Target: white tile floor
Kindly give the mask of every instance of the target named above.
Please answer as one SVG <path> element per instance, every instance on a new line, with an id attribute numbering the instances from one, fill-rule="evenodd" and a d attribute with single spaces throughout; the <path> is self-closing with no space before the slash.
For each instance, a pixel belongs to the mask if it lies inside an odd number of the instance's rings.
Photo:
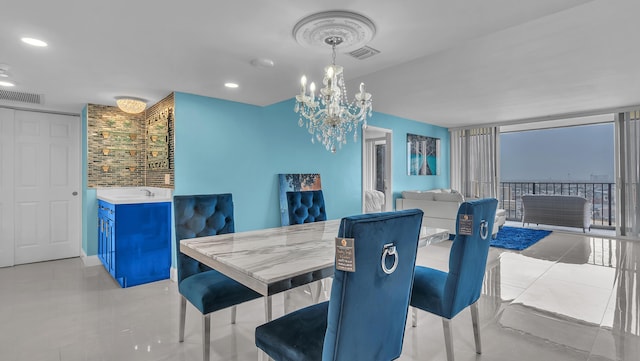
<path id="1" fill-rule="evenodd" d="M 640 361 L 640 242 L 628 242 L 572 233 L 556 232 L 521 253 L 491 248 L 483 294 L 480 302 L 483 354 L 475 355 L 469 310 L 464 311 L 453 320 L 455 360 L 525 361 L 530 360 L 605 360 Z M 188 308 L 185 343 L 178 343 L 178 296 L 176 284 L 169 280 L 123 289 L 118 286 L 101 266 L 85 267 L 80 259 L 69 259 L 0 269 L 0 361 L 147 360 L 201 360 L 200 315 L 194 308 Z M 229 310 L 220 311 L 212 316 L 212 360 L 258 360 L 253 338 L 255 327 L 263 321 L 263 301 L 257 300 L 238 306 L 237 324 L 231 326 Z M 403 353 L 400 360 L 445 360 L 441 320 L 436 317 L 420 311 L 418 328 L 407 326 Z M 446 270 L 449 242 L 420 248 L 419 263 Z M 274 316 L 283 314 L 283 296 L 274 299 Z M 294 301 L 304 298 L 302 292 L 290 295 Z"/>

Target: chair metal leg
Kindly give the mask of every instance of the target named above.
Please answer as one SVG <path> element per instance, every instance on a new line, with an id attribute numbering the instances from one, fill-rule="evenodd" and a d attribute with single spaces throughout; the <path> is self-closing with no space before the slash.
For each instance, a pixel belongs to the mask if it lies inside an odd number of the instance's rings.
<path id="1" fill-rule="evenodd" d="M 273 360 L 267 353 L 262 350 L 258 348 L 258 361 L 273 361 Z"/>
<path id="2" fill-rule="evenodd" d="M 470 306 L 474 335 L 475 342 L 476 348 L 476 352 L 477 354 L 481 354 L 481 343 L 480 330 L 479 321 L 478 302 L 476 301 L 475 303 Z"/>
<path id="3" fill-rule="evenodd" d="M 202 330 L 203 340 L 202 338 L 203 346 L 203 361 L 209 361 L 210 357 L 210 314 L 206 314 L 208 315 L 203 315 Z"/>
<path id="4" fill-rule="evenodd" d="M 231 324 L 235 324 L 236 322 L 236 307 L 234 304 L 231 309 Z"/>
<path id="5" fill-rule="evenodd" d="M 417 327 L 417 323 L 418 309 L 415 307 L 411 307 L 412 311 L 412 327 Z"/>
<path id="6" fill-rule="evenodd" d="M 445 342 L 446 353 L 447 357 L 447 361 L 454 361 L 453 345 L 452 340 L 453 337 L 450 322 L 451 324 L 451 320 L 444 318 L 442 318 L 444 334 Z"/>
<path id="7" fill-rule="evenodd" d="M 182 295 L 181 298 L 180 302 L 179 325 L 179 342 L 184 342 L 185 323 L 186 313 L 186 300 Z"/>

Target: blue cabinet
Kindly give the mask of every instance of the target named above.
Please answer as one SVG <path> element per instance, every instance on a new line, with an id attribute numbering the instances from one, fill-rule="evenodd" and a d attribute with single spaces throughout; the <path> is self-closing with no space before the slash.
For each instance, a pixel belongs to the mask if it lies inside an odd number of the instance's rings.
<path id="1" fill-rule="evenodd" d="M 171 202 L 123 204 L 113 204 L 99 199 L 98 212 L 98 256 L 105 268 L 122 287 L 128 287 L 169 278 L 171 259 Z"/>
<path id="2" fill-rule="evenodd" d="M 114 238 L 115 228 L 114 224 L 115 214 L 115 205 L 103 201 L 99 201 L 98 216 L 98 256 L 101 261 L 108 272 L 113 276 L 115 275 L 114 262 Z"/>

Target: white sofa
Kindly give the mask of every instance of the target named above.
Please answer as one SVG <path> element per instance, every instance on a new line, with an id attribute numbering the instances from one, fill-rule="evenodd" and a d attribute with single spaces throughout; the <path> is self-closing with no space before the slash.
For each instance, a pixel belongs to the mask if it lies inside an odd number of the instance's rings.
<path id="1" fill-rule="evenodd" d="M 382 212 L 385 206 L 385 193 L 375 190 L 365 190 L 365 213 L 369 213 Z"/>
<path id="2" fill-rule="evenodd" d="M 456 234 L 456 217 L 460 204 L 465 201 L 462 194 L 454 190 L 448 189 L 434 189 L 424 191 L 402 191 L 402 198 L 396 199 L 396 210 L 400 210 L 418 208 L 424 212 L 423 219 L 423 226 L 434 228 L 443 228 L 448 230 L 450 235 Z M 506 221 L 506 212 L 502 209 L 496 210 L 496 217 L 494 221 L 493 233 L 494 237 Z"/>

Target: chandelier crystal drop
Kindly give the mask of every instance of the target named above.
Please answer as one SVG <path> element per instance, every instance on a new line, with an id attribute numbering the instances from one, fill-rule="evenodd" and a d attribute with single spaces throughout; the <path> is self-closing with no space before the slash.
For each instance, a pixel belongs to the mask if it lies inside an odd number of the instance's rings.
<path id="1" fill-rule="evenodd" d="M 361 121 L 365 127 L 367 123 L 367 117 L 372 115 L 372 105 L 371 94 L 366 92 L 364 83 L 360 84 L 359 93 L 355 94 L 355 99 L 350 104 L 348 101 L 345 83 L 343 75 L 343 67 L 335 64 L 336 52 L 336 46 L 342 43 L 343 39 L 337 36 L 332 36 L 325 39 L 325 43 L 332 46 L 332 64 L 325 67 L 324 72 L 323 85 L 316 97 L 316 85 L 312 81 L 307 89 L 307 78 L 303 75 L 301 79 L 301 93 L 296 96 L 296 103 L 294 111 L 299 114 L 298 126 L 306 127 L 311 136 L 311 142 L 315 144 L 316 140 L 322 143 L 328 151 L 335 153 L 337 148 L 347 143 L 348 134 L 353 132 L 354 142 L 357 142 L 357 126 Z"/>

